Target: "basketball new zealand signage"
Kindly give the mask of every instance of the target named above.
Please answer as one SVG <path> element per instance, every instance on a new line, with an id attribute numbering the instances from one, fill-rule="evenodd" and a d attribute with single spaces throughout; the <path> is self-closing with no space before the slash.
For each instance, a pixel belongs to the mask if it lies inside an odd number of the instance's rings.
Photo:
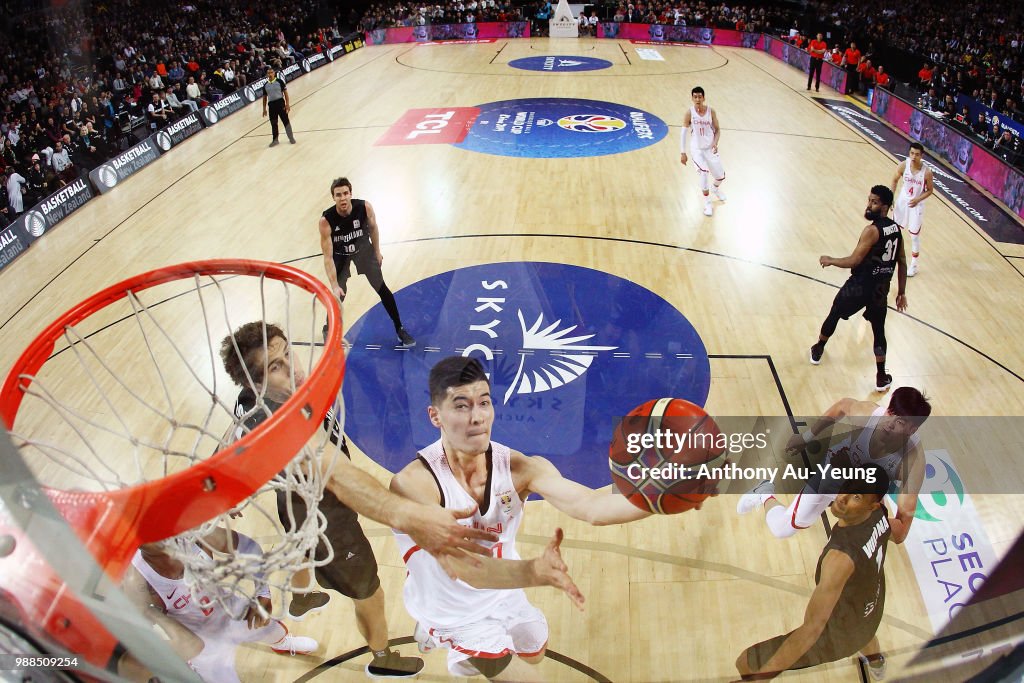
<path id="1" fill-rule="evenodd" d="M 53 193 L 24 213 L 4 230 L 0 231 L 0 268 L 6 266 L 38 239 L 62 220 L 78 209 L 94 196 L 91 187 L 84 177 L 80 177 Z"/>
<path id="2" fill-rule="evenodd" d="M 667 135 L 668 127 L 660 118 L 640 109 L 610 102 L 562 98 L 533 98 L 486 103 L 474 107 L 410 110 L 377 141 L 376 145 L 396 145 L 449 143 L 471 151 L 504 156 L 539 158 L 556 158 L 602 156 L 636 150 L 656 143 Z"/>
<path id="3" fill-rule="evenodd" d="M 238 111 L 258 99 L 255 90 L 251 87 L 245 86 L 204 108 L 200 110 L 207 126 L 214 125 L 217 121 Z"/>
<path id="4" fill-rule="evenodd" d="M 511 262 L 476 266 L 443 273 L 413 284 L 395 294 L 407 328 L 417 336 L 420 346 L 411 351 L 392 350 L 393 325 L 380 303 L 356 322 L 346 335 L 353 343 L 347 362 L 344 390 L 348 413 L 346 432 L 362 450 L 392 472 L 402 468 L 417 451 L 439 437 L 427 418 L 429 371 L 438 360 L 451 354 L 479 357 L 489 374 L 495 414 L 493 439 L 521 451 L 550 458 L 566 476 L 595 487 L 610 484 L 607 462 L 609 441 L 617 419 L 650 398 L 678 397 L 703 406 L 710 386 L 709 360 L 699 334 L 684 316 L 663 298 L 632 282 L 597 270 L 553 263 Z"/>
<path id="5" fill-rule="evenodd" d="M 93 170 L 89 177 L 102 194 L 110 191 L 121 181 L 140 170 L 157 159 L 160 154 L 157 138 L 159 133 L 145 140 L 105 162 Z"/>
<path id="6" fill-rule="evenodd" d="M 184 116 L 177 121 L 165 127 L 155 134 L 154 138 L 162 152 L 168 151 L 174 146 L 201 131 L 203 127 L 200 116 L 196 111 Z"/>

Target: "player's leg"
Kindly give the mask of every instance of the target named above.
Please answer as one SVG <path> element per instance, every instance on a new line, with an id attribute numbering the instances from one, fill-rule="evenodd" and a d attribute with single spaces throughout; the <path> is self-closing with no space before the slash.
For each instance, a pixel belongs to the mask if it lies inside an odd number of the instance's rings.
<path id="1" fill-rule="evenodd" d="M 815 365 L 819 364 L 829 338 L 834 334 L 840 319 L 847 319 L 865 305 L 864 301 L 865 293 L 862 284 L 851 278 L 842 286 L 834 299 L 832 306 L 820 329 L 818 341 L 810 348 L 810 362 Z"/>
<path id="2" fill-rule="evenodd" d="M 691 157 L 693 161 L 695 169 L 698 175 L 699 182 L 704 201 L 703 213 L 707 216 L 711 216 L 713 212 L 711 201 L 709 196 L 710 186 L 710 177 L 704 150 L 694 147 L 691 150 Z"/>
<path id="3" fill-rule="evenodd" d="M 887 303 L 888 287 L 886 286 L 878 291 L 874 299 L 865 310 L 864 316 L 871 325 L 873 337 L 873 351 L 876 364 L 876 391 L 882 392 L 888 390 L 892 383 L 892 376 L 886 372 L 886 364 L 887 342 L 885 335 L 885 322 L 887 311 Z"/>
<path id="4" fill-rule="evenodd" d="M 373 654 L 373 659 L 367 666 L 367 673 L 371 676 L 401 677 L 416 675 L 423 667 L 422 659 L 414 657 L 404 657 L 389 648 L 389 633 L 385 607 L 385 595 L 380 585 L 377 563 L 372 549 L 360 525 L 356 514 L 328 491 L 321 502 L 320 509 L 326 520 L 326 532 L 334 553 L 333 561 L 316 569 L 318 580 L 322 586 L 334 589 L 353 600 L 357 627 Z M 317 556 L 323 559 L 326 555 L 326 549 L 320 549 Z"/>
<path id="5" fill-rule="evenodd" d="M 717 152 L 706 151 L 705 158 L 712 183 L 712 190 L 717 198 L 721 201 L 726 201 L 726 196 L 720 187 L 725 178 L 725 173 L 720 156 Z"/>
<path id="6" fill-rule="evenodd" d="M 874 680 L 883 680 L 886 668 L 886 660 L 881 652 L 879 641 L 875 635 L 868 644 L 860 650 L 858 657 L 861 662 L 867 669 L 869 673 Z"/>
<path id="7" fill-rule="evenodd" d="M 766 514 L 765 518 L 767 526 L 774 536 L 778 538 L 784 538 L 791 537 L 799 531 L 810 527 L 817 521 L 835 497 L 834 495 L 814 493 L 805 488 L 788 506 L 784 506 L 774 497 L 766 501 L 765 506 Z"/>
<path id="8" fill-rule="evenodd" d="M 372 251 L 364 250 L 369 253 L 357 253 L 356 264 L 357 270 L 360 274 L 364 274 L 371 285 L 378 295 L 395 328 L 396 333 L 402 346 L 412 348 L 416 343 L 415 339 L 407 332 L 403 326 L 395 297 L 384 281 L 381 269 Z"/>
<path id="9" fill-rule="evenodd" d="M 267 644 L 275 653 L 294 655 L 305 655 L 315 652 L 319 647 L 319 643 L 314 638 L 292 634 L 283 623 L 277 620 L 272 620 L 267 624 L 260 628 L 249 630 L 245 642 L 257 642 Z M 243 620 L 242 625 L 247 628 L 247 624 Z"/>
<path id="10" fill-rule="evenodd" d="M 911 240 L 911 259 L 907 273 L 908 277 L 912 277 L 916 275 L 918 271 L 918 260 L 920 253 L 920 235 L 923 224 L 923 204 L 918 204 L 915 208 L 908 209 L 907 224 L 907 231 L 909 232 Z"/>

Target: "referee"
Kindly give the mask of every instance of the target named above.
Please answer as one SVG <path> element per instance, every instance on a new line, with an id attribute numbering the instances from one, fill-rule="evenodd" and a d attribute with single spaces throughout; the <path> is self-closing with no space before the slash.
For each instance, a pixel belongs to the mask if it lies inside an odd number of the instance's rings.
<path id="1" fill-rule="evenodd" d="M 272 140 L 269 147 L 277 146 L 279 133 L 278 122 L 279 117 L 283 122 L 285 130 L 291 144 L 295 144 L 295 140 L 288 115 L 290 108 L 289 97 L 284 80 L 278 79 L 275 69 L 268 67 L 266 74 L 268 79 L 263 92 L 263 117 L 267 116 L 269 103 L 270 120 L 272 131 Z"/>

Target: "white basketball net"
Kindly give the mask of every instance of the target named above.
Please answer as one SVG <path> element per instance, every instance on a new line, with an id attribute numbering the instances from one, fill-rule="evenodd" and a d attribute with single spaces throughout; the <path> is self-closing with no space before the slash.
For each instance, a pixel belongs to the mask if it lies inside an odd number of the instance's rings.
<path id="1" fill-rule="evenodd" d="M 282 328 L 291 345 L 291 365 L 309 374 L 322 352 L 322 329 L 328 313 L 316 296 L 299 287 L 265 276 L 197 276 L 181 280 L 133 293 L 64 331 L 63 341 L 29 384 L 11 436 L 43 485 L 65 490 L 107 491 L 163 478 L 199 463 L 249 431 L 245 420 L 271 414 L 262 385 L 253 379 L 267 376 L 267 332 L 263 332 L 255 354 L 250 351 L 245 384 L 256 396 L 256 407 L 237 417 L 234 404 L 241 389 L 229 379 L 220 356 L 222 340 L 244 323 L 268 321 Z M 185 578 L 195 595 L 213 598 L 236 617 L 269 588 L 276 589 L 273 613 L 281 613 L 294 573 L 332 560 L 319 503 L 330 471 L 340 453 L 326 429 L 319 429 L 281 472 L 233 510 L 163 544 L 166 551 L 185 565 Z M 249 536 L 262 545 L 263 555 L 237 553 L 232 534 L 227 553 L 215 551 L 204 538 L 218 526 Z M 278 513 L 278 493 L 304 503 L 309 513 L 299 520 L 287 505 L 283 525 Z M 343 434 L 344 409 L 339 396 L 332 411 L 337 434 Z M 320 540 L 328 551 L 311 560 Z M 238 357 L 239 349 L 233 344 L 228 352 Z"/>

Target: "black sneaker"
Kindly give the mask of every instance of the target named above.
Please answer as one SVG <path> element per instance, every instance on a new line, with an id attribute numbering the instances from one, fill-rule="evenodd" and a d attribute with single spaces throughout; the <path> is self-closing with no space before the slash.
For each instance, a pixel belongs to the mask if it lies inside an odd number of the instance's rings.
<path id="1" fill-rule="evenodd" d="M 400 341 L 400 346 L 404 348 L 411 348 L 416 346 L 416 340 L 404 328 L 399 328 L 397 333 Z"/>
<path id="2" fill-rule="evenodd" d="M 876 385 L 875 390 L 878 392 L 884 392 L 888 390 L 893 382 L 893 379 L 891 375 L 886 373 L 876 374 Z"/>
<path id="3" fill-rule="evenodd" d="M 295 621 L 300 621 L 308 615 L 325 609 L 330 600 L 330 596 L 326 592 L 318 591 L 313 591 L 305 594 L 293 594 L 288 610 L 288 614 L 289 618 Z"/>
<path id="4" fill-rule="evenodd" d="M 810 360 L 811 364 L 816 365 L 820 364 L 823 354 L 825 347 L 819 343 L 815 343 L 810 349 Z"/>
<path id="5" fill-rule="evenodd" d="M 382 653 L 375 653 L 371 662 L 366 666 L 365 671 L 369 678 L 409 678 L 416 677 L 424 667 L 424 661 L 418 657 L 405 657 L 390 649 Z"/>

